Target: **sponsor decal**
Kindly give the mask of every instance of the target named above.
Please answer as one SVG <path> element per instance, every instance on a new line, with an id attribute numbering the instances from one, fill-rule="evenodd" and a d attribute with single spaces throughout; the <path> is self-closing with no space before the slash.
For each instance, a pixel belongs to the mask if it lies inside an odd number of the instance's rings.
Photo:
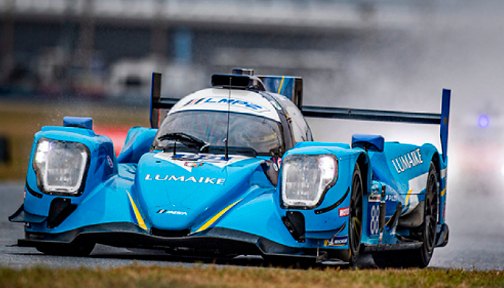
<path id="1" fill-rule="evenodd" d="M 276 172 L 278 172 L 280 168 L 281 160 L 281 158 L 279 157 L 273 157 L 269 160 L 273 163 L 273 167 Z"/>
<path id="2" fill-rule="evenodd" d="M 218 167 L 222 168 L 226 166 L 246 159 L 250 159 L 250 157 L 241 156 L 235 155 L 231 156 L 226 160 L 223 155 L 205 154 L 181 153 L 177 153 L 175 157 L 170 153 L 164 153 L 162 152 L 155 155 L 155 158 L 161 159 L 167 161 L 176 165 L 192 173 L 192 168 L 199 167 L 206 163 Z M 186 164 L 189 162 L 196 163 L 194 164 Z M 199 166 L 194 165 L 199 164 Z"/>
<path id="3" fill-rule="evenodd" d="M 422 156 L 420 152 L 420 148 L 418 148 L 405 154 L 392 159 L 392 163 L 396 169 L 397 173 L 401 173 L 411 168 L 423 163 L 423 161 Z"/>
<path id="4" fill-rule="evenodd" d="M 200 177 L 196 177 L 192 176 L 188 177 L 184 175 L 180 176 L 172 175 L 163 175 L 159 174 L 152 176 L 151 174 L 147 174 L 144 180 L 149 181 L 162 181 L 189 182 L 198 183 L 209 184 L 224 185 L 226 179 L 222 178 Z"/>
<path id="5" fill-rule="evenodd" d="M 205 163 L 201 162 L 185 162 L 184 166 L 188 167 L 192 167 L 193 168 L 202 166 Z"/>
<path id="6" fill-rule="evenodd" d="M 343 246 L 347 244 L 348 242 L 348 236 L 335 236 L 328 240 L 326 240 L 325 246 Z"/>
<path id="7" fill-rule="evenodd" d="M 350 211 L 349 207 L 344 207 L 346 208 L 340 208 L 339 211 L 339 217 L 342 217 L 349 216 L 350 212 Z"/>
<path id="8" fill-rule="evenodd" d="M 162 209 L 161 209 L 156 212 L 160 214 L 164 214 L 181 215 L 187 215 L 187 212 L 181 211 L 174 211 Z"/>
<path id="9" fill-rule="evenodd" d="M 113 162 L 110 156 L 108 154 L 107 157 L 107 162 L 110 168 L 113 168 Z"/>
<path id="10" fill-rule="evenodd" d="M 399 195 L 395 194 L 386 194 L 385 199 L 385 201 L 398 202 L 400 202 L 400 198 Z"/>
<path id="11" fill-rule="evenodd" d="M 224 156 L 219 155 L 199 154 L 178 154 L 172 157 L 173 160 L 185 161 L 190 162 L 200 161 L 204 161 L 208 163 L 213 163 L 226 162 L 226 160 Z M 232 159 L 234 157 L 230 157 L 229 156 L 228 161 Z"/>
<path id="12" fill-rule="evenodd" d="M 204 105 L 212 104 L 215 105 L 229 105 L 238 107 L 258 112 L 269 111 L 268 109 L 257 104 L 247 101 L 237 99 L 220 97 L 204 97 L 200 98 L 194 99 L 186 103 L 183 107 L 191 106 Z"/>

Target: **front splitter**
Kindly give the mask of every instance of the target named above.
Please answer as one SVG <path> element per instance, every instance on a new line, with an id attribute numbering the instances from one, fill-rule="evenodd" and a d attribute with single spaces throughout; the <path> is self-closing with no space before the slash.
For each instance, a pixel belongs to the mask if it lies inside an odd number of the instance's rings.
<path id="1" fill-rule="evenodd" d="M 18 246 L 25 247 L 38 247 L 55 244 L 86 243 L 94 243 L 118 247 L 150 249 L 156 249 L 169 251 L 174 249 L 206 252 L 210 251 L 222 254 L 272 256 L 315 259 L 318 263 L 328 260 L 335 260 L 343 263 L 348 261 L 348 250 L 344 249 L 338 250 L 333 249 L 327 250 L 312 248 L 301 248 L 285 246 L 262 237 L 236 230 L 221 228 L 211 228 L 204 231 L 181 237 L 166 237 L 153 235 L 132 223 L 126 222 L 122 223 L 109 223 L 89 226 L 58 234 L 26 232 L 25 239 L 18 239 Z"/>

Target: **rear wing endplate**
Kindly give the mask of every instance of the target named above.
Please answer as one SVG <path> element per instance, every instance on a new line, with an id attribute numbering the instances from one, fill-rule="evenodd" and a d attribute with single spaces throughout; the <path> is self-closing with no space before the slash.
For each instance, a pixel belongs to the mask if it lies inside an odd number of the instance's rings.
<path id="1" fill-rule="evenodd" d="M 309 106 L 302 106 L 302 112 L 305 117 L 324 118 L 362 120 L 377 121 L 397 122 L 419 124 L 431 124 L 440 125 L 440 136 L 443 161 L 446 162 L 447 156 L 448 135 L 451 91 L 443 88 L 440 114 L 434 113 L 427 113 L 405 112 L 377 110 L 342 108 L 336 108 Z"/>
<path id="2" fill-rule="evenodd" d="M 150 112 L 150 120 L 151 128 L 159 128 L 160 124 L 161 124 L 163 111 L 167 111 L 172 108 L 179 99 L 171 98 L 161 98 L 161 73 L 152 73 L 151 95 Z"/>
<path id="3" fill-rule="evenodd" d="M 260 78 L 263 83 L 267 91 L 274 93 L 280 94 L 290 99 L 300 110 L 302 109 L 303 95 L 303 83 L 301 77 L 289 76 L 278 76 L 262 75 L 257 76 Z"/>

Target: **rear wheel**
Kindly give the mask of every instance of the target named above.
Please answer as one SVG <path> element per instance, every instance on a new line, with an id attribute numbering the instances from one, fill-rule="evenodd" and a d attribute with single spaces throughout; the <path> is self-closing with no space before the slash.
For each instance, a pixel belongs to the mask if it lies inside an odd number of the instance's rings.
<path id="1" fill-rule="evenodd" d="M 372 255 L 376 265 L 380 267 L 416 267 L 423 268 L 428 265 L 432 257 L 435 245 L 438 216 L 439 203 L 438 199 L 439 195 L 438 186 L 438 179 L 435 166 L 433 162 L 431 162 L 427 181 L 425 201 L 424 220 L 423 224 L 420 227 L 420 232 L 421 238 L 418 240 L 422 241 L 422 247 L 418 249 L 412 250 L 381 252 Z"/>
<path id="2" fill-rule="evenodd" d="M 438 217 L 439 201 L 438 180 L 435 165 L 431 161 L 428 178 L 426 194 L 425 207 L 424 224 L 422 225 L 423 235 L 423 245 L 421 249 L 418 261 L 420 267 L 426 267 L 431 260 L 436 242 L 436 237 Z"/>
<path id="3" fill-rule="evenodd" d="M 51 243 L 45 243 L 35 247 L 38 251 L 48 255 L 69 256 L 88 256 L 92 251 L 94 249 L 95 243 L 80 242 L 82 243 L 59 244 Z"/>
<path id="4" fill-rule="evenodd" d="M 350 205 L 349 230 L 348 234 L 349 258 L 349 262 L 350 266 L 355 266 L 360 253 L 361 245 L 362 226 L 363 208 L 363 204 L 362 200 L 363 196 L 363 186 L 362 177 L 359 165 L 356 164 L 353 175 L 352 182 Z"/>

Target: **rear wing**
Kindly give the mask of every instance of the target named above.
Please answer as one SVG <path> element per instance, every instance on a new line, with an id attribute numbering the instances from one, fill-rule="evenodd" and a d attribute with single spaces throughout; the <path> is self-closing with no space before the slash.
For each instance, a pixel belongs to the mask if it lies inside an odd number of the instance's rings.
<path id="1" fill-rule="evenodd" d="M 451 90 L 443 89 L 441 105 L 441 113 L 427 113 L 405 112 L 378 110 L 343 108 L 336 108 L 309 106 L 302 106 L 302 112 L 305 117 L 343 119 L 363 120 L 374 121 L 399 122 L 417 124 L 431 124 L 440 125 L 440 136 L 443 161 L 446 162 L 448 149 L 448 141 L 449 119 L 451 94 Z"/>

